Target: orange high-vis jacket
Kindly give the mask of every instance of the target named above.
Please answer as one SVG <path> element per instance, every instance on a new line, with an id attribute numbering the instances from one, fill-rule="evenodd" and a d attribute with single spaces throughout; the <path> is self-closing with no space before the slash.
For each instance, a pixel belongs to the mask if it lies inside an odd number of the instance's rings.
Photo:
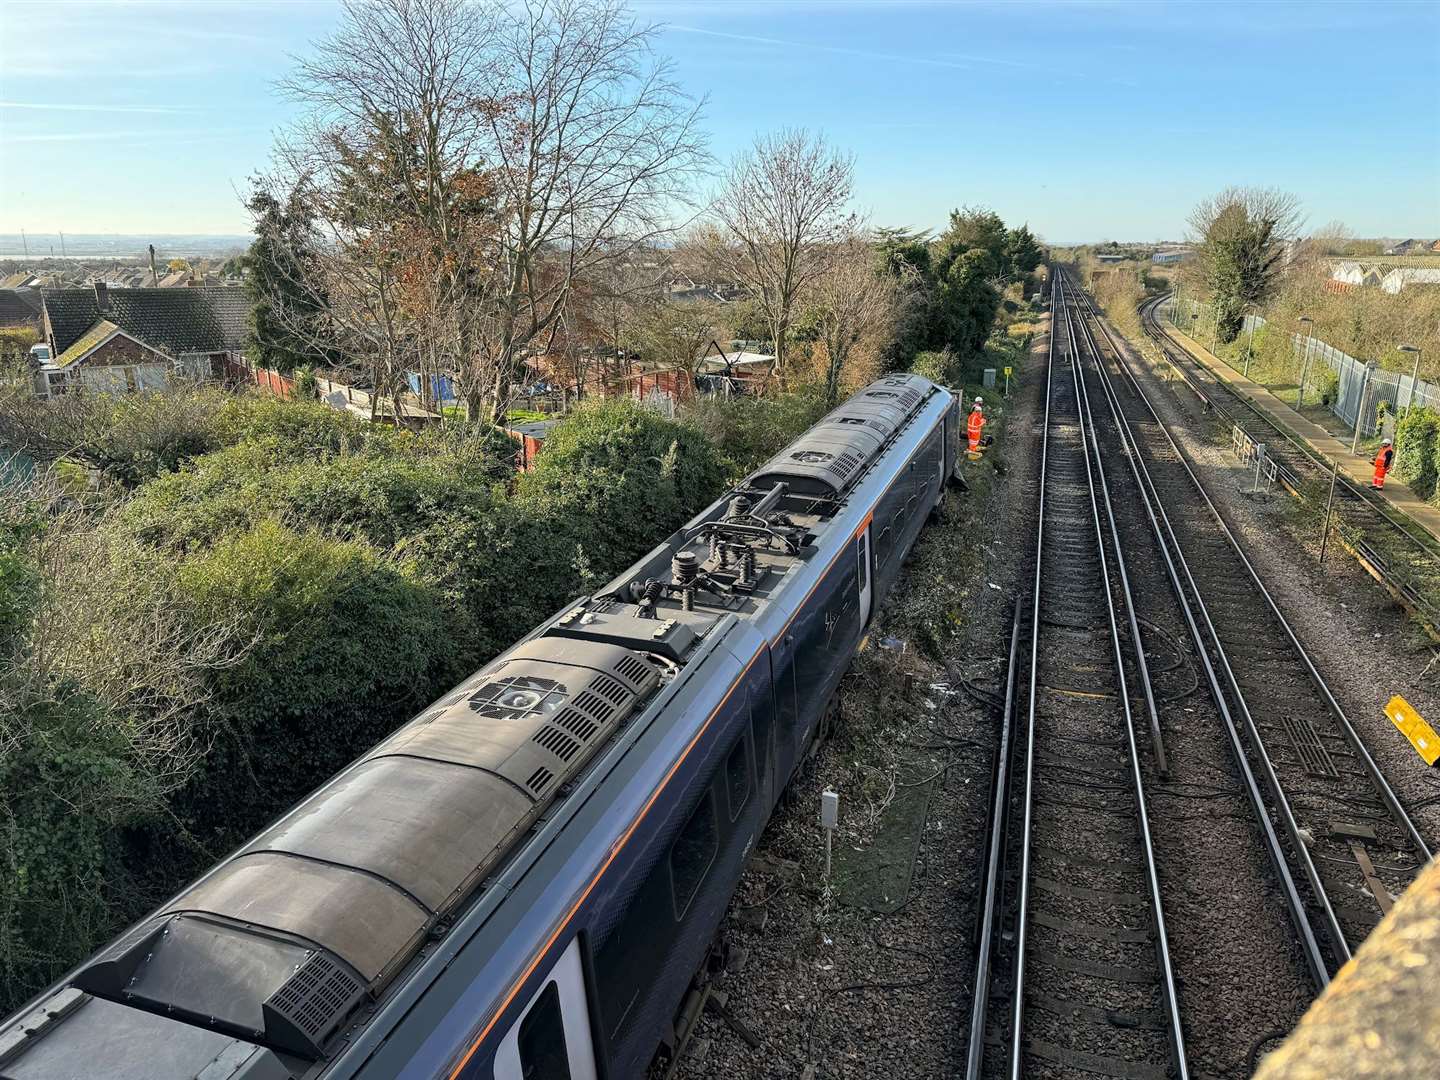
<path id="1" fill-rule="evenodd" d="M 968 423 L 968 435 L 970 442 L 977 442 L 981 436 L 981 431 L 986 421 L 982 412 L 978 409 L 973 409 L 969 416 Z"/>
<path id="2" fill-rule="evenodd" d="M 1389 447 L 1382 447 L 1374 459 L 1377 474 L 1382 475 L 1388 471 L 1393 460 L 1394 450 L 1393 446 Z"/>

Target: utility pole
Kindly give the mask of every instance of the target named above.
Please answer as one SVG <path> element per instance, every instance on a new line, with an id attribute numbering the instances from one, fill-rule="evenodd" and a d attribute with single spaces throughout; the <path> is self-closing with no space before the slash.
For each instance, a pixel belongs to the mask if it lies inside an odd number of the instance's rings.
<path id="1" fill-rule="evenodd" d="M 24 229 L 21 227 L 22 244 L 27 261 L 29 257 L 28 246 L 28 241 Z"/>
<path id="2" fill-rule="evenodd" d="M 62 251 L 62 258 L 66 256 L 66 252 L 63 231 L 59 231 L 59 235 Z"/>
<path id="3" fill-rule="evenodd" d="M 1245 360 L 1243 373 L 1244 377 L 1248 378 L 1248 371 L 1253 354 L 1253 341 L 1255 322 L 1257 316 L 1251 314 L 1244 316 L 1247 326 L 1247 343 Z"/>

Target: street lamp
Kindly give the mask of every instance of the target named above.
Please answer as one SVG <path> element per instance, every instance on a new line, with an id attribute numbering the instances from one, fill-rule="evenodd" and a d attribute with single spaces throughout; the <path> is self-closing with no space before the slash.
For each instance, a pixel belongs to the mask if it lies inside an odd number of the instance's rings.
<path id="1" fill-rule="evenodd" d="M 1310 358 L 1311 346 L 1313 339 L 1310 328 L 1313 324 L 1313 319 L 1303 314 L 1298 321 L 1305 328 L 1306 340 L 1306 346 L 1302 362 L 1296 408 L 1299 412 L 1303 407 L 1303 397 Z"/>
<path id="2" fill-rule="evenodd" d="M 1415 357 L 1409 396 L 1407 400 L 1405 414 L 1407 418 L 1413 404 L 1418 384 L 1418 372 L 1422 352 L 1420 348 L 1406 344 L 1401 344 L 1396 347 L 1402 353 L 1411 354 Z"/>
<path id="3" fill-rule="evenodd" d="M 1246 314 L 1243 318 L 1247 326 L 1247 342 L 1245 360 L 1244 364 L 1243 377 L 1248 378 L 1248 371 L 1253 354 L 1253 340 L 1255 323 L 1257 316 L 1252 313 Z"/>

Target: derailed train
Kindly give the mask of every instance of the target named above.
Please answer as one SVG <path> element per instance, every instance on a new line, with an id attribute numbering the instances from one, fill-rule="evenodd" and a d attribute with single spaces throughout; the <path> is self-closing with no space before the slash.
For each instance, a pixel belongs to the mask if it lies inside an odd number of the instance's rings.
<path id="1" fill-rule="evenodd" d="M 953 394 L 916 376 L 888 376 L 862 390 L 599 593 L 569 606 L 325 784 L 310 797 L 0 1027 L 0 1076 L 7 1080 L 276 1080 L 413 1077 L 512 1080 L 617 1080 L 641 1075 L 662 1043 L 777 798 L 813 739 L 875 606 L 886 594 L 956 464 L 962 416 Z"/>

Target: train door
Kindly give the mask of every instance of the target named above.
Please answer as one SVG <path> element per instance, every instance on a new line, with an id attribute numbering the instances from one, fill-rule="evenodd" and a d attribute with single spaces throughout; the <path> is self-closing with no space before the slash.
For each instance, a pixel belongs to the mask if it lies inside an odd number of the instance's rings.
<path id="1" fill-rule="evenodd" d="M 856 550 L 860 615 L 860 623 L 862 630 L 868 623 L 872 598 L 870 539 L 870 525 L 868 522 L 856 538 Z"/>
<path id="2" fill-rule="evenodd" d="M 493 1073 L 496 1080 L 596 1080 L 597 1075 L 588 1004 L 578 938 L 569 945 L 527 1005 L 517 1024 L 507 1033 L 496 1054 Z"/>

